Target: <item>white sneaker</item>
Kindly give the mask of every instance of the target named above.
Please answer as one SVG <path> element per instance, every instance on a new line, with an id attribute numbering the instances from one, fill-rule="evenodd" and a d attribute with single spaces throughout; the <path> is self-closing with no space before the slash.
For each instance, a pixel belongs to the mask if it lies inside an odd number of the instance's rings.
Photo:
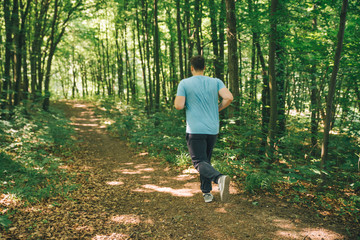
<path id="1" fill-rule="evenodd" d="M 226 201 L 228 200 L 229 194 L 230 177 L 226 175 L 222 175 L 218 180 L 218 186 L 219 188 L 221 201 L 225 202 Z"/>
<path id="2" fill-rule="evenodd" d="M 212 202 L 213 198 L 213 195 L 210 193 L 204 193 L 203 196 L 206 203 Z"/>

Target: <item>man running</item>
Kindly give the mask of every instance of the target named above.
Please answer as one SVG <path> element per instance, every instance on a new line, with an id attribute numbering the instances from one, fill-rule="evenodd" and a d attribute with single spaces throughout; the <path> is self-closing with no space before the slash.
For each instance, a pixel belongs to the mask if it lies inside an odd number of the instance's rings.
<path id="1" fill-rule="evenodd" d="M 212 181 L 219 185 L 220 195 L 221 201 L 226 201 L 229 195 L 229 191 L 230 177 L 222 174 L 211 165 L 211 157 L 219 129 L 219 112 L 229 106 L 233 99 L 233 97 L 231 93 L 220 79 L 204 76 L 205 66 L 205 59 L 201 56 L 195 56 L 190 59 L 192 77 L 184 79 L 179 83 L 175 100 L 174 105 L 178 111 L 186 107 L 186 137 L 188 149 L 195 169 L 200 173 L 200 188 L 203 194 L 205 202 L 212 202 L 214 196 L 210 193 L 212 189 Z M 219 105 L 218 101 L 218 95 L 223 99 Z"/>

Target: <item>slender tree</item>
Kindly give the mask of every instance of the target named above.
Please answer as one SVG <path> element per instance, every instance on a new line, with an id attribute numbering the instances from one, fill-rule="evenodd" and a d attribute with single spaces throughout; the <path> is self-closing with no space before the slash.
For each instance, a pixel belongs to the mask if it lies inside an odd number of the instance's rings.
<path id="1" fill-rule="evenodd" d="M 312 148 L 315 148 L 317 145 L 318 124 L 318 118 L 317 120 L 318 110 L 318 101 L 317 103 L 318 88 L 316 79 L 317 67 L 316 63 L 313 63 L 310 71 L 311 77 L 310 75 L 311 81 L 311 91 L 310 95 L 311 101 L 310 109 L 311 113 L 311 142 Z M 312 30 L 315 32 L 317 29 L 317 18 L 315 14 L 312 20 Z M 315 4 L 313 8 L 313 12 L 317 9 L 317 5 Z"/>
<path id="2" fill-rule="evenodd" d="M 333 101 L 336 88 L 337 74 L 339 69 L 340 63 L 341 53 L 343 45 L 344 35 L 345 29 L 346 19 L 348 4 L 348 0 L 343 0 L 342 5 L 339 28 L 337 36 L 337 45 L 334 60 L 334 64 L 329 84 L 329 90 L 326 103 L 326 115 L 324 125 L 324 134 L 322 146 L 321 157 L 321 164 L 322 168 L 324 168 L 328 158 L 328 150 L 330 126 L 332 115 L 333 105 Z"/>
<path id="3" fill-rule="evenodd" d="M 276 73 L 275 69 L 276 59 L 277 30 L 276 16 L 278 9 L 278 0 L 271 0 L 270 17 L 270 29 L 269 52 L 269 80 L 270 102 L 270 116 L 268 132 L 267 147 L 266 155 L 273 160 L 274 156 L 273 156 L 275 149 L 274 145 L 276 133 L 277 113 L 277 92 Z"/>
<path id="4" fill-rule="evenodd" d="M 228 58 L 229 80 L 229 89 L 233 94 L 235 102 L 232 108 L 233 112 L 238 109 L 239 97 L 239 83 L 238 68 L 239 70 L 238 63 L 237 40 L 236 20 L 235 9 L 235 0 L 226 0 L 226 10 L 227 30 L 228 52 Z"/>
<path id="5" fill-rule="evenodd" d="M 159 35 L 158 16 L 158 0 L 154 0 L 154 52 L 155 72 L 155 87 L 156 85 L 155 94 L 155 107 L 158 112 L 160 108 L 160 58 L 159 60 L 160 54 L 160 42 Z"/>
<path id="6" fill-rule="evenodd" d="M 4 73 L 4 78 L 3 87 L 1 95 L 2 103 L 2 109 L 5 109 L 8 105 L 9 102 L 7 102 L 8 98 L 8 94 L 10 85 L 10 80 L 11 60 L 12 38 L 12 26 L 11 22 L 10 5 L 10 0 L 4 0 L 3 3 L 4 12 L 5 26 L 5 32 L 6 36 L 5 45 L 5 52 Z"/>
<path id="7" fill-rule="evenodd" d="M 217 12 L 217 7 L 214 0 L 210 0 L 209 3 L 210 16 L 211 24 L 211 39 L 213 47 L 214 60 L 213 63 L 215 71 L 215 76 L 220 79 L 222 79 L 221 69 L 219 51 L 219 44 L 218 33 L 217 20 L 216 20 L 218 15 Z"/>
<path id="8" fill-rule="evenodd" d="M 180 5 L 180 0 L 176 0 L 176 9 L 177 15 L 176 19 L 177 27 L 177 35 L 179 54 L 178 56 L 179 64 L 180 79 L 183 79 L 184 77 L 183 57 L 183 55 L 182 39 L 181 26 L 181 17 L 180 10 L 181 12 Z"/>
<path id="9" fill-rule="evenodd" d="M 226 7 L 225 0 L 221 0 L 220 6 L 219 23 L 219 75 L 220 79 L 225 80 L 224 77 L 224 66 L 225 52 L 224 48 L 225 44 L 225 32 L 226 12 Z"/>

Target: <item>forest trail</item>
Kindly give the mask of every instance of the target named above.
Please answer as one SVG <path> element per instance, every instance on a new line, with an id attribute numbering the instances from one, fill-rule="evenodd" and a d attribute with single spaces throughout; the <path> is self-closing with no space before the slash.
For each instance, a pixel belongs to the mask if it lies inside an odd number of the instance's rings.
<path id="1" fill-rule="evenodd" d="M 78 150 L 73 157 L 74 162 L 62 167 L 76 173 L 76 180 L 80 187 L 65 198 L 49 199 L 47 203 L 42 203 L 28 208 L 20 209 L 13 219 L 15 228 L 11 230 L 17 233 L 17 238 L 22 239 L 181 239 L 293 239 L 321 240 L 347 239 L 338 226 L 323 222 L 306 211 L 291 207 L 274 199 L 258 199 L 256 204 L 244 195 L 236 192 L 234 186 L 231 187 L 232 198 L 226 203 L 219 202 L 219 191 L 214 191 L 215 200 L 211 203 L 204 203 L 202 195 L 199 190 L 198 175 L 195 171 L 180 171 L 172 168 L 160 160 L 148 157 L 146 153 L 136 153 L 122 141 L 108 134 L 94 113 L 94 105 L 85 103 L 67 101 L 56 104 L 66 112 L 76 129 L 76 138 L 80 141 Z"/>

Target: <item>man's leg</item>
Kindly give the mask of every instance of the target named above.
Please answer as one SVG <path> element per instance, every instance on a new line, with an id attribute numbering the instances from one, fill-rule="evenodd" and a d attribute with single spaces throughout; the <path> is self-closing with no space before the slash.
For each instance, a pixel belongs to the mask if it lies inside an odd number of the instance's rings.
<path id="1" fill-rule="evenodd" d="M 210 161 L 212 150 L 214 146 L 216 140 L 216 136 L 212 135 L 202 134 L 186 134 L 187 143 L 192 162 L 196 170 L 200 173 L 201 189 L 204 194 L 212 190 L 211 182 L 215 180 L 215 179 L 222 174 L 211 166 Z"/>

